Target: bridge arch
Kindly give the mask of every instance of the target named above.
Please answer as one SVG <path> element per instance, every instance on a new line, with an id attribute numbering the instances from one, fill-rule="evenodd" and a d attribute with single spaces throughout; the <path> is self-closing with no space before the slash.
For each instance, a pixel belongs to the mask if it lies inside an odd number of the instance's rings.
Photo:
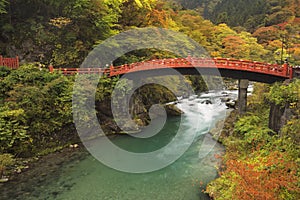
<path id="1" fill-rule="evenodd" d="M 171 68 L 176 70 L 183 75 L 207 75 L 227 77 L 239 80 L 238 108 L 240 113 L 244 113 L 246 111 L 247 99 L 247 93 L 248 81 L 253 81 L 266 83 L 270 84 L 275 82 L 293 78 L 293 69 L 286 63 L 282 65 L 252 61 L 223 58 L 194 58 L 189 56 L 186 58 L 174 58 L 154 60 L 129 64 L 118 66 L 111 66 L 108 68 L 70 68 L 58 69 L 66 75 L 77 74 L 103 74 L 109 77 L 120 76 L 127 74 L 134 76 L 140 76 L 146 79 L 145 75 L 151 77 L 160 70 L 162 75 L 168 75 L 169 69 Z M 53 72 L 54 68 L 51 66 L 49 71 Z"/>

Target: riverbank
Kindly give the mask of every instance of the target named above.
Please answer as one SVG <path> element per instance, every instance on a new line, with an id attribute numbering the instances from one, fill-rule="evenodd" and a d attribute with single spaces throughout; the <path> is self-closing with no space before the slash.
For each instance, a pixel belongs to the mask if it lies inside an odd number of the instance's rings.
<path id="1" fill-rule="evenodd" d="M 13 164 L 9 164 L 3 172 L 3 177 L 1 179 L 0 184 L 4 184 L 7 182 L 15 182 L 13 181 L 21 182 L 26 179 L 30 180 L 32 179 L 31 174 L 35 174 L 35 171 L 39 171 L 38 167 L 39 165 L 48 167 L 47 163 L 49 159 L 54 163 L 52 167 L 59 166 L 61 161 L 63 162 L 68 155 L 72 157 L 74 156 L 74 152 L 76 152 L 80 149 L 84 149 L 79 136 L 72 138 L 73 144 L 69 142 L 65 141 L 65 145 L 58 145 L 51 148 L 44 149 L 43 151 L 38 153 L 38 154 L 31 157 L 23 158 L 13 158 Z M 163 106 L 166 110 L 166 113 L 170 116 L 179 116 L 184 113 L 173 104 L 167 104 Z M 106 137 L 113 138 L 126 134 L 127 133 L 121 132 L 113 132 L 109 127 L 115 126 L 111 120 L 109 124 L 108 122 L 103 129 L 107 131 L 105 135 Z M 136 130 L 134 133 L 138 134 L 141 130 Z M 69 130 L 76 132 L 75 128 Z M 49 171 L 55 171 L 50 167 Z M 140 125 L 144 126 L 147 125 L 143 123 Z M 46 165 L 42 164 L 42 162 L 46 162 Z M 28 173 L 28 178 L 22 178 L 27 176 Z M 92 140 L 97 138 L 89 138 Z M 59 158 L 56 161 L 55 158 Z M 99 137 L 104 137 L 103 135 Z M 27 172 L 32 171 L 34 172 Z"/>
<path id="2" fill-rule="evenodd" d="M 226 147 L 226 153 L 222 157 L 223 165 L 219 172 L 219 177 L 207 185 L 206 192 L 214 199 L 281 199 L 299 199 L 300 195 L 299 182 L 299 140 L 299 135 L 300 131 L 299 122 L 300 105 L 299 96 L 299 82 L 295 81 L 289 85 L 281 84 L 276 84 L 270 87 L 262 85 L 257 85 L 254 89 L 253 94 L 249 99 L 248 111 L 243 115 L 239 116 L 232 113 L 225 122 L 223 131 L 218 139 Z M 286 124 L 277 132 L 269 128 L 269 122 L 270 104 L 275 102 L 279 106 L 289 105 L 290 113 L 290 117 Z"/>
<path id="3" fill-rule="evenodd" d="M 218 121 L 215 125 L 209 132 L 215 140 L 222 144 L 222 143 L 224 139 L 225 138 L 231 135 L 233 131 L 234 122 L 236 122 L 238 114 L 238 111 L 233 109 L 230 109 L 226 114 L 226 115 L 225 119 L 222 119 Z"/>
<path id="4" fill-rule="evenodd" d="M 36 195 L 37 199 L 39 194 L 34 194 L 34 188 L 31 188 L 30 185 L 35 185 L 38 183 L 42 183 L 51 182 L 57 178 L 58 178 L 59 172 L 62 166 L 72 162 L 79 162 L 88 155 L 87 151 L 85 149 L 82 145 L 74 145 L 51 153 L 43 156 L 39 156 L 28 159 L 20 159 L 16 160 L 16 165 L 10 169 L 11 172 L 8 181 L 4 183 L 0 183 L 1 193 L 1 199 L 19 199 L 26 198 L 26 196 L 34 197 Z"/>

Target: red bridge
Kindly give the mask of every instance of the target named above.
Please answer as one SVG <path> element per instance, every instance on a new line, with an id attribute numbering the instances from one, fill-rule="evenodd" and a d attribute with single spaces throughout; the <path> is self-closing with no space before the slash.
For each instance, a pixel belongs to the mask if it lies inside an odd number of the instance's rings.
<path id="1" fill-rule="evenodd" d="M 83 74 L 102 74 L 109 77 L 117 76 L 121 76 L 125 74 L 148 72 L 155 70 L 159 70 L 166 71 L 171 68 L 175 69 L 184 75 L 216 75 L 215 72 L 218 71 L 220 76 L 238 79 L 246 79 L 260 82 L 271 83 L 293 78 L 293 69 L 287 64 L 279 65 L 253 61 L 232 59 L 216 58 L 211 59 L 203 58 L 196 58 L 188 57 L 185 59 L 181 58 L 163 59 L 140 62 L 118 66 L 111 66 L 107 68 L 64 68 L 54 69 L 51 65 L 48 69 L 52 72 L 57 70 L 66 75 Z"/>

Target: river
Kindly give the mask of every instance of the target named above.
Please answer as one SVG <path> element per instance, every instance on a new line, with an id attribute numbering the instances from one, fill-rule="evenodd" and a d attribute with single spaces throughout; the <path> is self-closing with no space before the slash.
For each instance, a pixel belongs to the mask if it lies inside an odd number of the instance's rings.
<path id="1" fill-rule="evenodd" d="M 183 117 L 172 117 L 168 118 L 166 124 L 159 134 L 151 138 L 147 139 L 136 138 L 127 136 L 119 136 L 114 138 L 113 142 L 117 145 L 130 151 L 139 152 L 147 152 L 161 147 L 167 144 L 176 133 L 179 123 L 183 123 L 185 127 L 185 134 L 189 134 L 193 131 L 196 131 L 196 136 L 192 144 L 184 154 L 176 161 L 172 164 L 162 169 L 153 172 L 138 174 L 133 174 L 117 171 L 106 166 L 87 153 L 81 160 L 73 160 L 64 164 L 55 173 L 54 177 L 48 179 L 28 185 L 31 189 L 27 195 L 21 194 L 10 198 L 15 199 L 33 199 L 90 200 L 191 200 L 210 199 L 207 195 L 202 192 L 206 184 L 217 177 L 216 167 L 219 161 L 214 155 L 224 153 L 224 148 L 219 144 L 212 140 L 208 132 L 215 124 L 219 120 L 224 118 L 229 110 L 226 108 L 225 104 L 221 102 L 221 97 L 226 95 L 220 91 L 207 93 L 187 99 L 182 99 L 177 105 L 184 113 Z M 200 151 L 205 137 L 205 145 L 210 145 L 214 148 Z M 236 97 L 236 93 L 227 91 L 227 95 Z M 210 100 L 212 104 L 203 103 L 204 100 Z M 200 127 L 196 128 L 197 122 Z"/>

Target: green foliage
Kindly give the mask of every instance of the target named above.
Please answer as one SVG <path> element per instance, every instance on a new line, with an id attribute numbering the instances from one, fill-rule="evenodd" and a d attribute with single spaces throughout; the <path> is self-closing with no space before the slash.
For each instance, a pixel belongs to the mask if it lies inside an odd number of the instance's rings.
<path id="1" fill-rule="evenodd" d="M 237 183 L 233 181 L 233 177 L 237 177 L 237 174 L 234 172 L 230 172 L 230 173 L 222 175 L 221 177 L 212 182 L 207 185 L 206 192 L 207 193 L 213 198 L 217 200 L 226 200 L 230 199 L 234 200 L 235 199 L 233 195 L 236 188 Z"/>
<path id="2" fill-rule="evenodd" d="M 10 154 L 0 154 L 0 165 L 1 167 L 11 165 L 15 162 L 14 161 L 13 156 Z"/>
<path id="3" fill-rule="evenodd" d="M 281 133 L 282 135 L 287 137 L 290 138 L 293 143 L 297 145 L 300 145 L 300 119 L 298 118 L 294 118 L 290 120 L 289 120 L 285 126 L 281 129 Z"/>
<path id="4" fill-rule="evenodd" d="M 276 83 L 272 86 L 268 95 L 268 97 L 269 101 L 273 102 L 277 105 L 285 106 L 287 104 L 291 104 L 296 103 L 299 101 L 300 97 L 300 80 L 296 79 L 295 81 L 287 85 Z"/>
<path id="5" fill-rule="evenodd" d="M 0 154 L 0 179 L 1 179 L 6 168 L 14 164 L 15 161 L 12 155 L 10 154 Z"/>
<path id="6" fill-rule="evenodd" d="M 26 125 L 25 113 L 23 109 L 11 110 L 8 109 L 8 107 L 0 107 L 0 151 L 1 153 L 11 149 L 15 146 L 20 145 L 25 142 L 29 142 L 30 137 L 27 132 L 28 127 Z"/>
<path id="7" fill-rule="evenodd" d="M 4 99 L 4 94 L 6 90 L 5 89 L 5 82 L 4 84 L 3 80 L 11 71 L 10 69 L 6 67 L 0 66 L 0 104 Z"/>
<path id="8" fill-rule="evenodd" d="M 270 87 L 268 84 L 259 83 L 255 83 L 253 87 L 253 91 L 251 95 L 247 97 L 247 106 L 249 110 L 255 111 L 269 110 L 269 105 L 267 100 L 266 99 L 266 94 L 269 93 Z M 268 115 L 268 113 L 264 113 L 266 114 L 267 117 Z"/>
<path id="9" fill-rule="evenodd" d="M 198 76 L 192 75 L 191 76 L 187 76 L 187 79 L 190 80 L 191 83 L 190 84 L 195 92 L 195 93 L 199 93 L 204 92 L 208 90 L 206 83 L 204 81 L 202 76 Z"/>
<path id="10" fill-rule="evenodd" d="M 11 72 L 11 69 L 7 67 L 1 66 L 0 67 L 0 80 L 1 80 Z"/>
<path id="11" fill-rule="evenodd" d="M 34 150 L 29 146 L 32 145 L 37 147 L 46 146 L 50 141 L 62 137 L 55 134 L 64 127 L 72 123 L 72 82 L 66 77 L 59 74 L 50 74 L 47 70 L 41 69 L 33 64 L 29 64 L 21 67 L 17 70 L 13 70 L 9 75 L 5 76 L 1 82 L 4 100 L 0 106 L 1 114 L 0 112 L 1 146 L 1 152 L 24 153 L 28 153 Z"/>
<path id="12" fill-rule="evenodd" d="M 260 117 L 253 115 L 247 115 L 249 116 L 244 116 L 240 118 L 239 118 L 234 127 L 234 132 L 238 134 L 243 136 L 244 141 L 250 144 L 254 143 L 258 143 L 269 140 L 270 139 L 270 135 L 268 134 L 272 132 L 269 128 L 268 129 L 265 122 L 263 121 L 267 119 L 261 119 Z"/>
<path id="13" fill-rule="evenodd" d="M 110 98 L 111 95 L 119 79 L 118 77 L 110 78 L 105 77 L 101 77 L 99 80 L 98 85 L 96 92 L 96 96 L 95 97 L 96 101 L 101 101 L 105 99 Z M 122 82 L 118 83 L 118 91 L 126 92 L 126 87 L 128 87 L 128 85 L 126 81 L 124 79 Z"/>
<path id="14" fill-rule="evenodd" d="M 6 14 L 1 14 L 0 28 L 2 35 L 0 45 L 4 51 L 5 46 L 15 46 L 27 61 L 38 61 L 47 64 L 51 63 L 55 66 L 66 67 L 75 66 L 79 66 L 97 41 L 101 41 L 118 32 L 112 28 L 118 20 L 121 11 L 119 7 L 121 3 L 119 0 L 113 1 L 99 0 L 101 1 L 79 0 L 67 0 L 55 1 L 51 0 L 41 1 L 27 1 L 17 0 L 10 2 L 10 8 Z"/>
<path id="15" fill-rule="evenodd" d="M 5 0 L 0 0 L 0 15 L 3 14 L 7 13 L 6 9 L 6 5 L 9 3 Z"/>

